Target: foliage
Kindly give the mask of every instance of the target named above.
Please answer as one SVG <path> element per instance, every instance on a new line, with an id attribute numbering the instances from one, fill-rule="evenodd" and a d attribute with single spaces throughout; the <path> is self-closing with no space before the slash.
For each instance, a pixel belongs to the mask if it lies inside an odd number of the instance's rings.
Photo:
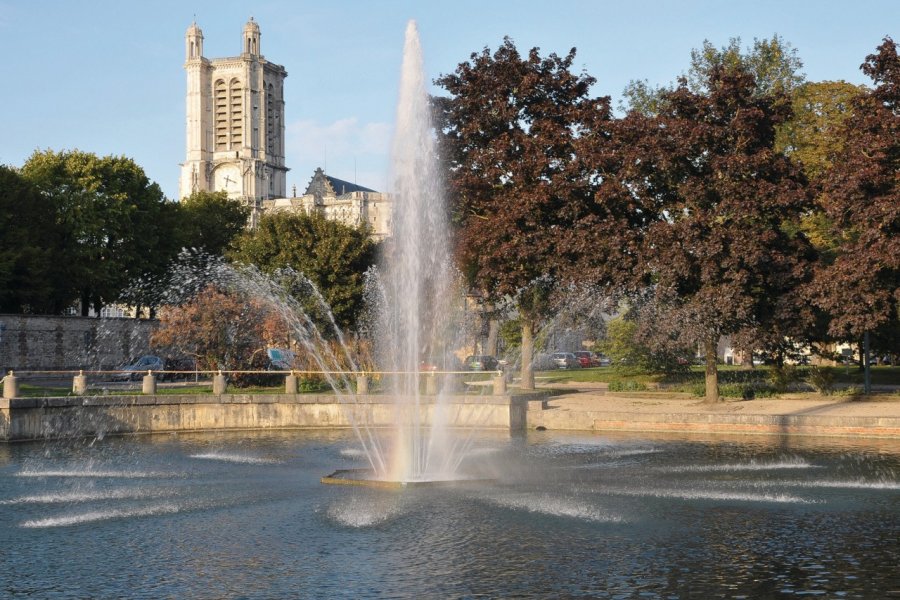
<path id="1" fill-rule="evenodd" d="M 843 131 L 842 146 L 822 184 L 822 204 L 835 236 L 841 240 L 834 262 L 821 265 L 811 288 L 814 302 L 830 315 L 829 333 L 836 338 L 859 340 L 865 332 L 873 332 L 883 328 L 896 329 L 900 302 L 900 179 L 896 176 L 900 169 L 900 58 L 894 41 L 887 37 L 874 53 L 867 57 L 861 69 L 874 81 L 874 88 L 856 99 Z"/>
<path id="2" fill-rule="evenodd" d="M 499 336 L 503 341 L 507 349 L 511 349 L 518 348 L 521 344 L 522 339 L 521 330 L 521 323 L 519 319 L 510 319 L 502 322 L 500 326 Z"/>
<path id="3" fill-rule="evenodd" d="M 608 391 L 615 392 L 646 391 L 648 388 L 646 384 L 642 382 L 630 380 L 619 380 L 608 383 Z"/>
<path id="4" fill-rule="evenodd" d="M 237 236 L 244 231 L 251 210 L 236 200 L 230 199 L 225 191 L 213 192 L 197 191 L 182 200 L 180 204 L 181 230 L 185 247 L 192 247 L 212 255 L 223 255 Z"/>
<path id="5" fill-rule="evenodd" d="M 80 299 L 84 315 L 91 304 L 98 312 L 102 305 L 120 300 L 129 281 L 162 273 L 180 248 L 178 236 L 170 235 L 177 226 L 177 209 L 175 204 L 166 201 L 158 185 L 149 180 L 140 166 L 129 158 L 111 156 L 101 157 L 77 150 L 60 152 L 49 150 L 35 152 L 25 163 L 21 173 L 55 206 L 55 223 L 62 229 L 62 242 L 65 252 L 59 259 L 60 280 L 55 283 L 70 294 L 69 300 Z"/>
<path id="6" fill-rule="evenodd" d="M 599 345 L 600 351 L 610 358 L 614 368 L 624 373 L 655 373 L 672 374 L 686 371 L 690 365 L 690 353 L 681 348 L 655 344 L 642 335 L 642 325 L 632 317 L 618 317 L 607 323 L 607 336 Z"/>
<path id="7" fill-rule="evenodd" d="M 844 124 L 851 114 L 854 101 L 860 94 L 865 92 L 865 88 L 842 81 L 805 82 L 793 90 L 791 100 L 793 116 L 779 128 L 776 144 L 777 149 L 786 153 L 801 164 L 809 179 L 817 179 L 823 175 L 831 168 L 835 156 L 842 150 L 844 142 Z"/>
<path id="8" fill-rule="evenodd" d="M 362 312 L 364 289 L 364 273 L 375 263 L 376 247 L 365 228 L 355 228 L 327 218 L 316 212 L 311 214 L 277 213 L 263 216 L 257 229 L 240 234 L 235 243 L 235 249 L 228 254 L 234 260 L 255 265 L 268 274 L 287 267 L 305 275 L 321 292 L 331 309 L 338 324 L 343 328 L 355 328 L 357 315 Z"/>
<path id="9" fill-rule="evenodd" d="M 807 378 L 808 382 L 822 395 L 830 395 L 834 392 L 835 376 L 833 370 L 827 367 L 812 366 L 809 371 Z"/>
<path id="10" fill-rule="evenodd" d="M 0 313 L 58 313 L 65 309 L 71 298 L 70 290 L 55 284 L 65 275 L 60 266 L 65 257 L 65 249 L 61 247 L 62 231 L 56 222 L 54 205 L 49 197 L 39 193 L 30 182 L 13 169 L 0 165 Z"/>
<path id="11" fill-rule="evenodd" d="M 748 73 L 753 76 L 756 96 L 772 95 L 786 101 L 793 90 L 803 84 L 805 78 L 801 71 L 803 65 L 796 49 L 775 33 L 770 40 L 754 38 L 753 45 L 742 53 L 740 38 L 731 38 L 726 46 L 717 49 L 709 40 L 705 40 L 700 48 L 691 50 L 690 66 L 683 78 L 688 89 L 697 94 L 708 94 L 713 91 L 710 84 L 713 73 L 722 68 L 728 73 Z M 673 85 L 652 88 L 646 81 L 632 80 L 623 92 L 626 102 L 621 108 L 625 110 L 634 110 L 648 115 L 659 114 L 663 109 L 669 95 L 678 87 Z"/>
<path id="12" fill-rule="evenodd" d="M 789 388 L 800 380 L 800 375 L 797 369 L 794 365 L 784 364 L 786 365 L 775 365 L 769 371 L 769 378 L 772 386 L 777 392 L 781 393 L 791 389 Z"/>
<path id="13" fill-rule="evenodd" d="M 808 316 L 798 298 L 799 287 L 805 280 L 813 250 L 803 235 L 784 223 L 798 222 L 810 205 L 802 172 L 783 155 L 773 152 L 776 128 L 789 116 L 789 105 L 775 96 L 759 95 L 756 82 L 749 72 L 720 66 L 711 71 L 706 94 L 695 94 L 683 80 L 677 89 L 666 94 L 663 112 L 650 116 L 633 110 L 616 127 L 616 168 L 608 168 L 597 199 L 631 226 L 614 238 L 608 229 L 596 242 L 607 245 L 607 252 L 633 266 L 633 273 L 624 272 L 627 286 L 651 290 L 656 308 L 666 325 L 663 336 L 672 331 L 687 332 L 704 345 L 707 358 L 707 398 L 714 400 L 716 380 L 715 347 L 719 337 L 750 328 L 782 338 L 800 330 Z"/>
<path id="14" fill-rule="evenodd" d="M 287 343 L 287 327 L 278 314 L 260 300 L 222 291 L 210 284 L 193 298 L 181 305 L 161 307 L 159 315 L 160 325 L 151 338 L 151 346 L 167 356 L 189 356 L 195 359 L 199 370 L 242 370 L 265 369 L 268 363 L 266 349 L 271 346 L 285 347 Z"/>
<path id="15" fill-rule="evenodd" d="M 483 292 L 490 302 L 501 302 L 506 295 L 517 299 L 523 328 L 523 387 L 529 387 L 533 329 L 551 289 L 571 275 L 575 264 L 587 249 L 579 240 L 566 239 L 560 234 L 594 206 L 589 201 L 592 189 L 589 174 L 576 149 L 578 139 L 607 126 L 610 118 L 609 98 L 593 98 L 588 94 L 595 80 L 588 75 L 571 73 L 575 50 L 562 57 L 552 54 L 543 58 L 536 47 L 523 57 L 508 37 L 492 55 L 488 47 L 436 81 L 450 96 L 433 98 L 437 122 L 439 146 L 446 165 L 446 178 L 451 190 L 453 222 L 458 226 L 456 255 L 472 286 Z"/>

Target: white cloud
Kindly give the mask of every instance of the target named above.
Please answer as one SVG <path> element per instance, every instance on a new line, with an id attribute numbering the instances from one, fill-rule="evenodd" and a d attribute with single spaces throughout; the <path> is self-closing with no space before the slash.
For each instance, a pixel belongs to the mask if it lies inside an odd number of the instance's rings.
<path id="1" fill-rule="evenodd" d="M 288 124 L 286 128 L 286 148 L 289 161 L 324 163 L 333 159 L 340 161 L 352 160 L 354 157 L 386 159 L 390 151 L 392 124 L 378 122 L 368 123 L 360 123 L 356 116 L 337 120 L 329 124 L 321 124 L 312 120 L 301 120 Z"/>

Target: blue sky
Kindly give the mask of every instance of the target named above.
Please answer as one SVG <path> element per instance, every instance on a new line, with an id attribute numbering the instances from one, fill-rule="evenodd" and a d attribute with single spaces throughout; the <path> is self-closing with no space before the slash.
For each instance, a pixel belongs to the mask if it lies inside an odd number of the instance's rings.
<path id="1" fill-rule="evenodd" d="M 615 105 L 629 79 L 647 79 L 654 84 L 670 82 L 687 68 L 690 51 L 707 39 L 719 47 L 738 35 L 745 45 L 776 32 L 798 49 L 808 79 L 868 83 L 857 67 L 886 34 L 900 40 L 900 1 L 714 1 L 462 0 L 451 2 L 396 0 L 260 1 L 0 0 L 0 49 L 4 58 L 0 70 L 0 164 L 20 166 L 35 149 L 73 149 L 133 157 L 171 198 L 177 197 L 178 164 L 184 157 L 184 32 L 195 17 L 204 34 L 205 55 L 210 58 L 239 54 L 242 27 L 251 14 L 260 25 L 262 54 L 287 68 L 286 101 L 288 182 L 302 192 L 316 166 L 326 166 L 331 175 L 384 190 L 405 25 L 410 18 L 418 20 L 428 79 L 453 70 L 457 64 L 486 46 L 495 49 L 507 34 L 522 52 L 537 45 L 544 54 L 577 48 L 576 66 L 597 78 L 594 94 L 612 96 Z"/>

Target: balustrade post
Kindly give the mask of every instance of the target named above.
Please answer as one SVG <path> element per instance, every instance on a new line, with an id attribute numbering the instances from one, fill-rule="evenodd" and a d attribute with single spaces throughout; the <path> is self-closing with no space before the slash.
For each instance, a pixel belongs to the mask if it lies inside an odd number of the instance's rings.
<path id="1" fill-rule="evenodd" d="M 19 392 L 17 377 L 15 376 L 13 371 L 9 371 L 3 382 L 3 399 L 12 399 L 17 397 Z"/>
<path id="2" fill-rule="evenodd" d="M 74 376 L 73 381 L 73 385 L 72 390 L 75 395 L 82 395 L 86 393 L 87 389 L 87 376 L 84 375 L 83 370 L 81 370 L 78 375 Z"/>

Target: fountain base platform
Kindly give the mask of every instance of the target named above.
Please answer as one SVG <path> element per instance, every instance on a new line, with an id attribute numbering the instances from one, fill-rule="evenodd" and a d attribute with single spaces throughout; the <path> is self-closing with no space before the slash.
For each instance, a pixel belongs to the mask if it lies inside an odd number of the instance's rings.
<path id="1" fill-rule="evenodd" d="M 399 489 L 411 487 L 434 487 L 453 486 L 474 483 L 483 483 L 495 481 L 494 479 L 471 477 L 462 477 L 453 479 L 396 481 L 378 479 L 374 478 L 374 472 L 368 469 L 340 469 L 320 479 L 321 484 L 334 485 L 361 486 L 367 487 L 393 489 Z"/>

